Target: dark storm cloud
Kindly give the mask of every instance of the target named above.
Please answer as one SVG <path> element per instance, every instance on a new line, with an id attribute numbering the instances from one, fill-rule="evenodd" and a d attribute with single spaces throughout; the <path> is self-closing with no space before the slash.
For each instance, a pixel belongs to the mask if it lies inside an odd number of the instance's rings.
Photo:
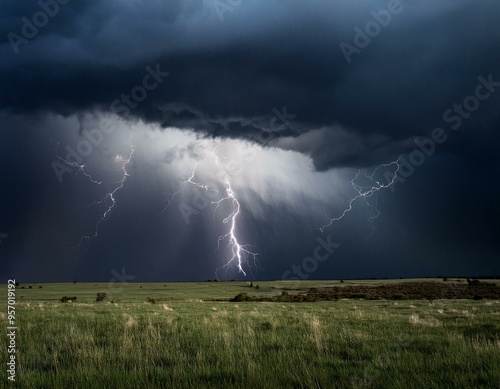
<path id="1" fill-rule="evenodd" d="M 401 1 L 391 19 L 366 46 L 346 59 L 339 45 L 343 42 L 354 46 L 355 27 L 362 29 L 375 18 L 370 11 L 386 10 L 398 1 L 244 1 L 227 9 L 220 19 L 212 1 L 173 1 L 69 2 L 58 10 L 28 43 L 12 42 L 12 33 L 22 36 L 24 20 L 32 21 L 41 6 L 34 3 L 9 1 L 2 6 L 1 23 L 0 106 L 11 111 L 26 113 L 53 111 L 67 115 L 94 109 L 111 110 L 112 103 L 141 83 L 149 66 L 170 74 L 161 85 L 148 93 L 147 98 L 129 110 L 130 115 L 166 126 L 189 128 L 220 136 L 258 138 L 263 129 L 268 131 L 276 109 L 281 112 L 284 106 L 294 116 L 285 131 L 273 132 L 275 144 L 312 155 L 317 168 L 324 169 L 330 166 L 372 164 L 409 150 L 411 137 L 425 135 L 441 124 L 441 118 L 446 109 L 470 94 L 480 75 L 500 78 L 500 31 L 497 26 L 500 9 L 498 1 Z M 462 127 L 463 131 L 472 125 L 491 130 L 500 120 L 492 103 L 483 105 L 480 115 Z M 115 111 L 125 103 L 114 104 Z"/>

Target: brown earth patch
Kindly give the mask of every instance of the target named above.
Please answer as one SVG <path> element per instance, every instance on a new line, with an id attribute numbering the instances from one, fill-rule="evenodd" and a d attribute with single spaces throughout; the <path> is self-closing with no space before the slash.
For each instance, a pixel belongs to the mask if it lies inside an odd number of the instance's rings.
<path id="1" fill-rule="evenodd" d="M 372 286 L 366 285 L 354 285 L 334 287 L 310 288 L 308 291 L 291 294 L 285 291 L 282 292 L 282 295 L 269 297 L 259 296 L 251 296 L 246 293 L 242 293 L 230 300 L 234 302 L 255 301 L 282 302 L 302 302 L 329 301 L 343 299 L 360 299 L 375 300 L 379 299 L 396 300 L 414 300 L 425 299 L 429 300 L 440 299 L 472 299 L 476 300 L 487 299 L 500 299 L 500 287 L 494 284 L 481 281 L 467 284 L 430 282 L 416 282 L 394 283 L 389 284 Z"/>

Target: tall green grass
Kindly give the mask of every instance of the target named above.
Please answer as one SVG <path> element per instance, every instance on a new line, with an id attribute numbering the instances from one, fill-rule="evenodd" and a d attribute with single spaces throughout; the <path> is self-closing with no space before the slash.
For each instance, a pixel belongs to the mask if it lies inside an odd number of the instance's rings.
<path id="1" fill-rule="evenodd" d="M 227 387 L 270 388 L 284 387 L 333 388 L 500 388 L 500 301 L 437 300 L 432 303 L 425 301 L 346 301 L 307 303 L 236 303 L 203 301 L 203 288 L 185 293 L 186 298 L 168 299 L 169 293 L 160 291 L 164 284 L 154 286 L 145 284 L 137 296 L 127 301 L 125 293 L 118 303 L 102 302 L 96 303 L 89 292 L 88 300 L 79 295 L 76 302 L 68 303 L 46 299 L 18 300 L 16 317 L 18 328 L 17 346 L 19 359 L 16 388 L 164 388 L 168 387 L 217 388 Z M 233 296 L 240 291 L 228 285 L 214 283 L 206 288 L 226 288 L 218 293 L 213 289 L 210 297 Z M 66 292 L 60 294 L 78 295 L 77 286 L 66 285 Z M 176 296 L 181 296 L 182 287 L 193 288 L 191 284 L 177 284 Z M 5 306 L 1 305 L 1 325 L 6 328 Z M 51 292 L 48 284 L 38 291 L 39 295 Z M 161 299 L 153 304 L 146 302 L 146 296 Z M 7 361 L 6 347 L 1 350 L 2 360 Z M 3 368 L 1 384 L 7 384 L 6 374 Z M 259 289 L 271 294 L 264 283 Z"/>

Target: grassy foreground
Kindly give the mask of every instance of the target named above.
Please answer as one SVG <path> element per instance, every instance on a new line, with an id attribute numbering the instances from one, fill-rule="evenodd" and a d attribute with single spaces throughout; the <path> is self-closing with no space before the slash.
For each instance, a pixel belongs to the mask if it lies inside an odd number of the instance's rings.
<path id="1" fill-rule="evenodd" d="M 206 300 L 228 299 L 242 292 L 263 296 L 277 295 L 291 286 L 284 282 L 259 282 L 259 289 L 248 289 L 248 283 L 239 282 L 207 283 L 142 284 L 130 283 L 110 288 L 109 284 L 25 284 L 16 289 L 17 354 L 18 361 L 15 385 L 9 385 L 4 368 L 1 375 L 2 385 L 23 388 L 162 388 L 170 387 L 331 388 L 500 388 L 500 300 L 410 300 L 400 301 L 378 300 L 346 300 L 303 303 L 249 302 L 233 303 Z M 338 286 L 338 282 L 310 282 L 292 285 L 301 288 Z M 1 302 L 0 323 L 7 328 L 5 297 Z M 109 293 L 104 302 L 94 302 L 97 292 Z M 78 297 L 70 303 L 61 303 L 61 296 Z M 7 360 L 6 346 L 1 348 L 2 362 Z M 1 285 L 2 293 L 6 296 L 6 285 Z"/>

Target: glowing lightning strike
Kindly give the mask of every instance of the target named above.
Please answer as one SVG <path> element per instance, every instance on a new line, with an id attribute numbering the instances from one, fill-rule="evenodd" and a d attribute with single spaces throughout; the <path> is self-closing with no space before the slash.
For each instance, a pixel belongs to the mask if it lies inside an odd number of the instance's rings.
<path id="1" fill-rule="evenodd" d="M 81 246 L 83 242 L 87 242 L 98 235 L 98 231 L 101 223 L 107 219 L 116 205 L 116 199 L 115 197 L 118 191 L 122 189 L 129 176 L 129 174 L 126 169 L 128 164 L 129 164 L 135 151 L 133 144 L 131 142 L 132 137 L 130 137 L 128 142 L 130 150 L 130 154 L 126 158 L 119 154 L 115 156 L 115 162 L 120 162 L 121 166 L 117 169 L 105 167 L 98 167 L 101 169 L 110 170 L 115 172 L 121 170 L 123 174 L 122 178 L 118 181 L 104 184 L 107 185 L 117 185 L 111 192 L 107 193 L 101 200 L 94 202 L 94 204 L 100 204 L 109 199 L 111 203 L 97 223 L 93 234 L 91 235 L 83 236 L 80 240 L 79 244 L 73 248 L 77 248 Z M 102 185 L 103 181 L 94 179 L 91 174 L 86 171 L 86 164 L 75 161 L 70 161 L 60 156 L 58 153 L 60 142 L 54 141 L 50 135 L 49 136 L 50 144 L 54 146 L 55 155 L 59 163 L 63 164 L 70 168 L 77 168 L 77 173 L 80 172 L 94 184 Z"/>
<path id="2" fill-rule="evenodd" d="M 232 255 L 231 259 L 226 263 L 225 268 L 234 261 L 236 261 L 238 270 L 246 277 L 246 272 L 244 271 L 242 266 L 246 255 L 252 256 L 255 264 L 256 258 L 259 254 L 253 252 L 248 249 L 249 245 L 241 245 L 238 241 L 235 231 L 237 218 L 240 212 L 240 204 L 231 186 L 230 180 L 226 170 L 221 167 L 221 162 L 214 149 L 213 154 L 217 164 L 223 174 L 223 178 L 226 195 L 225 197 L 216 202 L 212 202 L 212 204 L 217 204 L 216 211 L 222 201 L 230 200 L 233 208 L 231 214 L 222 220 L 224 224 L 231 223 L 230 229 L 228 233 L 219 237 L 216 251 L 218 250 L 222 241 L 229 237 L 228 247 L 231 247 Z"/>
<path id="3" fill-rule="evenodd" d="M 129 142 L 130 152 L 127 158 L 123 157 L 122 155 L 118 155 L 115 157 L 115 161 L 122 162 L 121 168 L 118 170 L 121 170 L 123 174 L 122 178 L 118 181 L 111 184 L 118 184 L 118 186 L 110 192 L 105 195 L 97 204 L 101 204 L 108 199 L 112 202 L 110 204 L 97 223 L 93 234 L 89 236 L 83 236 L 77 246 L 78 248 L 84 241 L 88 242 L 89 240 L 98 236 L 98 231 L 101 223 L 107 219 L 116 205 L 116 197 L 117 192 L 123 188 L 129 176 L 129 174 L 126 169 L 128 164 L 129 164 L 135 151 L 133 144 Z"/>
<path id="4" fill-rule="evenodd" d="M 60 163 L 61 163 L 71 168 L 75 168 L 79 170 L 77 170 L 77 175 L 79 171 L 80 172 L 91 181 L 91 182 L 99 185 L 103 183 L 103 181 L 100 181 L 96 180 L 88 173 L 85 171 L 86 165 L 84 164 L 80 164 L 75 161 L 69 161 L 65 159 L 58 154 L 58 149 L 60 145 L 60 142 L 54 141 L 49 135 L 49 140 L 51 144 L 55 145 L 54 148 L 56 157 Z"/>
<path id="5" fill-rule="evenodd" d="M 214 215 L 222 202 L 229 200 L 232 206 L 232 210 L 230 214 L 222 220 L 224 224 L 230 223 L 230 228 L 229 233 L 219 236 L 216 251 L 220 248 L 220 243 L 229 237 L 228 247 L 231 247 L 232 257 L 223 267 L 227 267 L 232 261 L 237 263 L 238 272 L 243 273 L 246 277 L 246 273 L 243 269 L 243 264 L 247 255 L 253 257 L 255 264 L 256 258 L 259 254 L 253 252 L 249 249 L 250 245 L 244 245 L 240 244 L 237 238 L 236 233 L 237 218 L 240 213 L 240 204 L 231 186 L 229 176 L 224 168 L 216 152 L 218 146 L 217 142 L 211 153 L 215 160 L 217 166 L 223 176 L 222 180 L 225 190 L 225 196 L 219 200 L 211 202 L 212 205 L 216 204 Z M 166 205 L 159 214 L 163 213 L 169 207 L 176 197 L 186 186 L 190 184 L 207 191 L 213 191 L 218 194 L 217 189 L 212 188 L 208 185 L 195 181 L 196 172 L 198 166 L 198 162 L 196 162 L 189 177 L 183 181 L 179 189 L 168 197 Z"/>
<path id="6" fill-rule="evenodd" d="M 322 233 L 325 229 L 329 227 L 335 222 L 341 220 L 346 214 L 352 210 L 354 202 L 360 198 L 364 198 L 367 204 L 370 208 L 370 215 L 368 221 L 372 228 L 372 235 L 374 230 L 373 221 L 380 215 L 380 211 L 377 208 L 377 199 L 374 204 L 370 204 L 368 200 L 370 198 L 380 190 L 388 188 L 393 185 L 397 177 L 400 167 L 400 161 L 403 156 L 399 156 L 395 161 L 378 166 L 370 175 L 366 171 L 358 170 L 357 174 L 351 181 L 352 186 L 357 193 L 357 195 L 349 200 L 348 207 L 344 210 L 340 216 L 331 219 L 329 223 L 319 228 Z M 396 169 L 393 175 L 387 184 L 379 183 L 374 177 L 378 170 L 385 167 L 390 167 L 395 165 Z M 356 181 L 359 177 L 363 177 L 371 181 L 372 185 L 367 187 L 356 184 Z"/>
<path id="7" fill-rule="evenodd" d="M 211 188 L 207 185 L 194 181 L 198 164 L 198 160 L 192 169 L 189 177 L 185 181 L 181 181 L 181 185 L 178 190 L 171 194 L 167 200 L 167 204 L 165 206 L 157 215 L 157 216 L 161 214 L 166 211 L 179 193 L 182 192 L 186 185 L 191 184 L 207 191 L 213 191 L 217 192 L 215 189 Z"/>

